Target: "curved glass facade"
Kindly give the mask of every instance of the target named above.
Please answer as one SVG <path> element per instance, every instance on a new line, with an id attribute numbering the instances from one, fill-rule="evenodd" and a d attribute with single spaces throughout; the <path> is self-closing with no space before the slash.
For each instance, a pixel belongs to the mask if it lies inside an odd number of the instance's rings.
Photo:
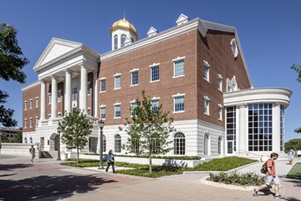
<path id="1" fill-rule="evenodd" d="M 273 109 L 273 105 L 271 104 L 249 104 L 248 107 L 248 151 L 272 151 L 273 145 L 272 143 L 273 139 L 273 130 L 272 119 L 273 115 L 272 113 Z"/>

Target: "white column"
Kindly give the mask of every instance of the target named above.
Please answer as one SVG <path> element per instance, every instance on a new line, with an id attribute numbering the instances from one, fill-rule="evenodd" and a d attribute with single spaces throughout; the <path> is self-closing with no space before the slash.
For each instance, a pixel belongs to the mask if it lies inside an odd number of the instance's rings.
<path id="1" fill-rule="evenodd" d="M 247 151 L 247 134 L 246 130 L 247 126 L 246 127 L 247 122 L 247 118 L 246 113 L 247 106 L 245 105 L 241 105 L 239 108 L 239 127 L 238 136 L 239 140 L 236 145 L 238 149 L 237 151 Z"/>
<path id="2" fill-rule="evenodd" d="M 65 111 L 63 111 L 67 113 L 71 112 L 71 89 L 72 91 L 71 86 L 71 74 L 69 70 L 66 70 L 65 73 L 65 92 L 64 105 Z"/>
<path id="3" fill-rule="evenodd" d="M 81 69 L 80 80 L 80 89 L 81 87 L 80 94 L 80 111 L 84 113 L 82 114 L 87 114 L 87 69 L 82 65 L 80 69 Z"/>
<path id="4" fill-rule="evenodd" d="M 52 82 L 51 87 L 52 85 L 51 91 L 51 95 L 52 99 L 51 100 L 51 115 L 52 119 L 57 118 L 57 78 L 54 76 L 51 77 Z"/>
<path id="5" fill-rule="evenodd" d="M 93 106 L 94 110 L 94 117 L 97 118 L 98 108 L 98 96 L 97 81 L 97 71 L 93 73 L 93 78 L 94 88 L 93 92 L 94 96 Z"/>
<path id="6" fill-rule="evenodd" d="M 42 80 L 41 83 L 41 93 L 40 97 L 41 101 L 40 119 L 41 120 L 45 120 L 46 118 L 46 85 L 45 81 Z"/>
<path id="7" fill-rule="evenodd" d="M 272 117 L 273 121 L 272 126 L 273 124 L 273 132 L 272 136 L 273 140 L 273 146 L 272 148 L 273 152 L 280 152 L 280 104 L 275 104 L 273 108 L 273 113 L 272 111 L 273 116 Z"/>

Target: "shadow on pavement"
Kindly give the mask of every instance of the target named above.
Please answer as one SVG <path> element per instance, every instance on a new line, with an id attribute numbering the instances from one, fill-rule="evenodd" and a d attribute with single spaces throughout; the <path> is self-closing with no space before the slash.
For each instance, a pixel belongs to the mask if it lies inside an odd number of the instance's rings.
<path id="1" fill-rule="evenodd" d="M 53 200 L 64 198 L 71 197 L 74 192 L 79 193 L 84 193 L 95 190 L 102 184 L 116 182 L 115 180 L 107 180 L 93 175 L 89 176 L 66 175 L 64 176 L 41 176 L 23 179 L 24 180 L 0 180 L 0 200 L 6 201 L 17 200 L 22 200 L 22 201 L 38 199 L 49 197 L 57 197 L 52 199 Z"/>
<path id="2" fill-rule="evenodd" d="M 0 171 L 11 171 L 15 169 L 18 169 L 25 168 L 33 166 L 32 164 L 23 164 L 19 163 L 21 164 L 0 164 Z"/>

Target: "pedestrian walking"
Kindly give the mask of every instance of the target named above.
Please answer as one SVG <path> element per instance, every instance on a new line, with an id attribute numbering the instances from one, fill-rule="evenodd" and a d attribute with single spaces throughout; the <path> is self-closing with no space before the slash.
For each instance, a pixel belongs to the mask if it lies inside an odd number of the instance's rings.
<path id="1" fill-rule="evenodd" d="M 35 150 L 34 145 L 31 145 L 31 149 L 30 147 L 29 151 L 31 155 L 31 161 L 32 163 L 35 157 Z"/>
<path id="2" fill-rule="evenodd" d="M 292 165 L 295 154 L 295 151 L 291 148 L 289 152 L 288 153 L 288 159 L 289 165 Z"/>
<path id="3" fill-rule="evenodd" d="M 285 199 L 284 197 L 279 194 L 280 185 L 280 181 L 279 178 L 276 173 L 275 162 L 276 159 L 277 161 L 278 155 L 277 153 L 271 153 L 270 155 L 270 159 L 268 159 L 266 163 L 267 165 L 266 182 L 265 184 L 253 189 L 253 196 L 257 197 L 258 195 L 258 191 L 260 191 L 270 186 L 272 182 L 275 184 L 275 195 L 274 195 L 276 199 Z"/>
<path id="4" fill-rule="evenodd" d="M 115 169 L 114 166 L 115 160 L 112 150 L 109 150 L 107 158 L 107 165 L 108 163 L 106 170 L 107 173 L 109 168 L 111 165 L 112 167 L 113 173 L 115 173 Z"/>

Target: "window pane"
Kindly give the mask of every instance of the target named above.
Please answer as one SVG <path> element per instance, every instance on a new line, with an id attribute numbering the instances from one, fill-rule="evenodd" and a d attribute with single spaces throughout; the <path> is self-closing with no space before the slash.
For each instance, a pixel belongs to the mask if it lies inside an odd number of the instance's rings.
<path id="1" fill-rule="evenodd" d="M 156 67 L 152 67 L 151 70 L 151 81 L 154 81 L 159 80 L 159 66 L 154 66 Z"/>
<path id="2" fill-rule="evenodd" d="M 184 75 L 184 60 L 182 60 L 174 62 L 174 75 L 175 77 Z"/>
<path id="3" fill-rule="evenodd" d="M 181 97 L 175 97 L 174 99 L 175 105 L 174 108 L 175 106 L 175 111 L 184 111 L 184 96 L 179 96 Z"/>

